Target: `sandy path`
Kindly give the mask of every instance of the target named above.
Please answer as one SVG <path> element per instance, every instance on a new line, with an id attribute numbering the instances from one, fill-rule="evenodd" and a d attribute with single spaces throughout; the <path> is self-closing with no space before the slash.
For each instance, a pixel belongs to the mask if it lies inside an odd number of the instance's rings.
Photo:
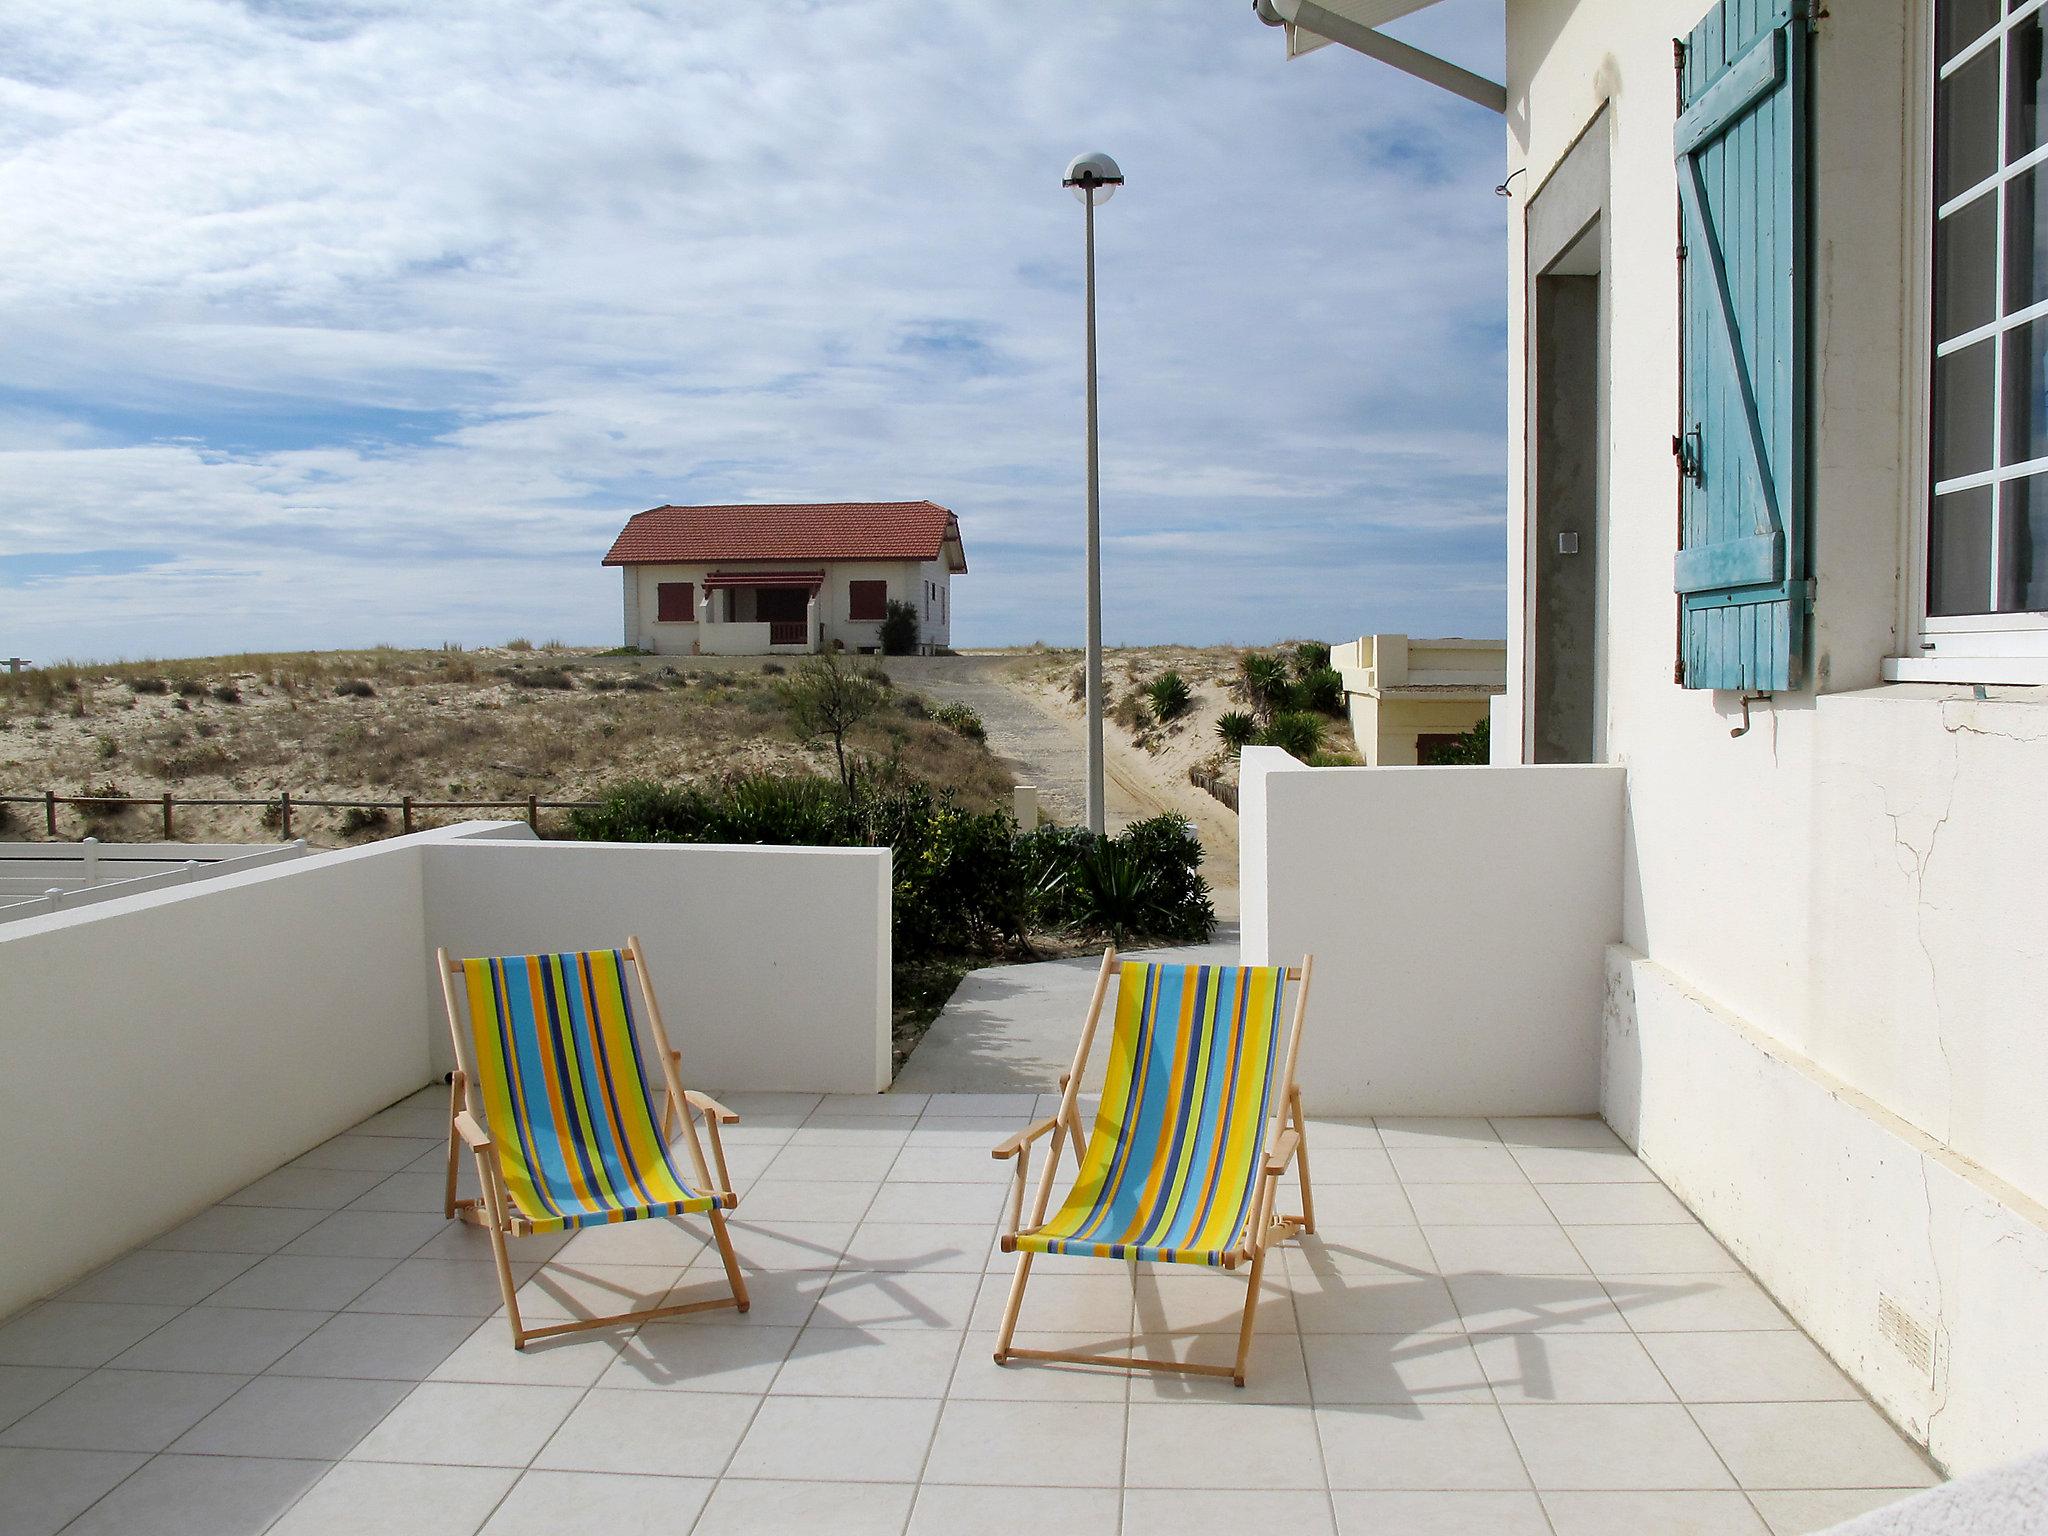
<path id="1" fill-rule="evenodd" d="M 1086 822 L 1086 745 L 1084 720 L 1060 713 L 1041 693 L 1018 678 L 1010 656 L 969 654 L 949 657 L 889 658 L 886 667 L 898 682 L 942 701 L 968 704 L 982 717 L 991 750 L 1009 766 L 1019 782 L 1036 785 L 1042 807 L 1054 818 L 1069 825 Z M 1183 779 L 1177 780 L 1113 730 L 1107 731 L 1105 763 L 1106 818 L 1112 832 L 1134 821 L 1164 814 L 1180 815 L 1193 823 L 1205 849 L 1203 872 L 1211 887 L 1219 918 L 1233 921 L 1237 915 L 1237 827 L 1235 814 Z"/>

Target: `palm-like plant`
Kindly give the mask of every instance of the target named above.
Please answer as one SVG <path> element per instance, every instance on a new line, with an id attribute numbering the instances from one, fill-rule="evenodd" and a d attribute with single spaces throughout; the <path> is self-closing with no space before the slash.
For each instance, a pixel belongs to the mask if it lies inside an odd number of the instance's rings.
<path id="1" fill-rule="evenodd" d="M 1187 710 L 1192 700 L 1192 691 L 1183 677 L 1177 671 L 1168 671 L 1150 682 L 1145 689 L 1155 719 L 1163 723 L 1179 716 Z"/>
<path id="2" fill-rule="evenodd" d="M 1297 711 L 1277 713 L 1259 737 L 1260 744 L 1280 748 L 1298 759 L 1305 761 L 1321 749 L 1324 731 L 1324 720 L 1315 714 Z"/>
<path id="3" fill-rule="evenodd" d="M 1259 727 L 1254 715 L 1243 711 L 1231 711 L 1220 716 L 1217 722 L 1217 732 L 1232 753 L 1237 754 L 1257 738 Z"/>
<path id="4" fill-rule="evenodd" d="M 1285 708 L 1291 696 L 1291 684 L 1285 664 L 1277 657 L 1252 652 L 1243 657 L 1240 664 L 1239 688 L 1261 718 L 1269 719 L 1278 711 Z"/>

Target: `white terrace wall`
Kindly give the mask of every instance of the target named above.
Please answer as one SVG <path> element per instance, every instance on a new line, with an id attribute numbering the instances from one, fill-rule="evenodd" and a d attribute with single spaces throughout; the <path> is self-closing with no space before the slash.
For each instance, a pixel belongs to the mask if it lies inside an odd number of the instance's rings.
<path id="1" fill-rule="evenodd" d="M 891 861 L 887 850 L 529 842 L 434 848 L 426 859 L 427 944 L 461 956 L 617 946 L 635 932 L 643 942 L 666 1029 L 683 1057 L 686 1083 L 710 1089 L 878 1092 L 890 1084 Z M 435 1072 L 454 1065 L 445 1026 L 434 1032 Z"/>
<path id="2" fill-rule="evenodd" d="M 472 823 L 7 925 L 0 935 L 0 1317 L 58 1288 L 434 1080 L 446 1069 L 447 1027 L 432 963 L 435 943 L 473 952 L 609 945 L 638 930 L 649 948 L 659 995 L 695 1082 L 722 1089 L 876 1090 L 889 1080 L 889 851 L 539 844 L 522 824 Z"/>
<path id="3" fill-rule="evenodd" d="M 1618 878 L 1624 771 L 1608 766 L 1310 769 L 1273 748 L 1245 751 L 1240 787 L 1240 871 L 1243 953 L 1248 963 L 1288 963 L 1312 953 L 1316 962 L 1300 1079 L 1310 1111 L 1328 1114 L 1583 1114 L 1598 1111 L 1602 955 L 1621 934 Z"/>

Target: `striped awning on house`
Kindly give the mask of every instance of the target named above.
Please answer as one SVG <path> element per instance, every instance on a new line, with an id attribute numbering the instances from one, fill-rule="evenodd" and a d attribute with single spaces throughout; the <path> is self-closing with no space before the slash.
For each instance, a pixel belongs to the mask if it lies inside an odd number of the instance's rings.
<path id="1" fill-rule="evenodd" d="M 823 587 L 825 573 L 821 570 L 800 571 L 751 571 L 743 572 L 713 571 L 703 583 L 706 590 L 742 588 L 783 587 L 808 587 L 814 590 Z"/>

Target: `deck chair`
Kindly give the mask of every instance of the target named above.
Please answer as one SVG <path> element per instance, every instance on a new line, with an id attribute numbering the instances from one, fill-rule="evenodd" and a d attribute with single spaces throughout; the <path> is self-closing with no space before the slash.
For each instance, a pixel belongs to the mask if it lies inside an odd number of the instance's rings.
<path id="1" fill-rule="evenodd" d="M 1190 966 L 1119 962 L 1113 948 L 1105 953 L 1058 1112 L 994 1147 L 996 1159 L 1016 1159 L 1003 1251 L 1020 1255 L 993 1356 L 998 1364 L 1024 1359 L 1233 1377 L 1243 1387 L 1268 1245 L 1315 1229 L 1304 1123 L 1295 1073 L 1312 964 L 1306 957 L 1298 968 Z M 1012 1343 L 1034 1258 L 1061 1254 L 1250 1269 L 1234 1366 L 1015 1348 Z M 1105 1087 L 1091 1133 L 1084 1136 L 1077 1104 L 1102 1007 L 1112 979 L 1118 986 Z M 1021 1221 L 1031 1143 L 1049 1135 L 1052 1141 L 1028 1222 Z M 1071 1146 L 1078 1170 L 1060 1208 L 1047 1218 L 1061 1152 Z M 1293 1216 L 1276 1212 L 1279 1181 L 1292 1165 L 1298 1174 L 1303 1210 Z M 1290 1036 L 1281 1055 L 1280 1022 L 1286 982 L 1297 982 Z"/>
<path id="2" fill-rule="evenodd" d="M 736 1205 L 718 1127 L 739 1117 L 706 1095 L 683 1089 L 678 1054 L 668 1042 L 637 936 L 621 950 L 458 959 L 436 952 L 458 1068 L 452 1077 L 445 1211 L 488 1230 L 515 1349 L 548 1336 L 728 1306 L 746 1312 L 749 1300 L 724 1218 Z M 599 1224 L 701 1213 L 707 1217 L 729 1280 L 731 1296 L 529 1329 L 521 1321 L 505 1239 Z M 458 1151 L 465 1143 L 476 1160 L 481 1198 L 456 1198 Z M 660 1086 L 650 1083 L 629 975 L 638 982 Z M 680 1118 L 692 1177 L 679 1170 L 669 1136 L 672 1115 Z M 709 1168 L 691 1111 L 704 1117 L 714 1162 Z"/>

